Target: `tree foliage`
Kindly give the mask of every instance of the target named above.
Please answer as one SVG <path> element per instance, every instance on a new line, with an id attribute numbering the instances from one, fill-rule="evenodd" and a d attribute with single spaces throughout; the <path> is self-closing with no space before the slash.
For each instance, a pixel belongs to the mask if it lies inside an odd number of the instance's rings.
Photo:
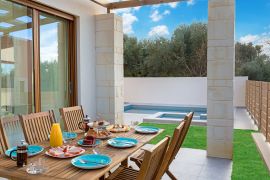
<path id="1" fill-rule="evenodd" d="M 207 75 L 207 24 L 203 23 L 194 23 L 190 25 L 182 25 L 175 29 L 170 39 L 159 37 L 152 39 L 147 39 L 139 40 L 135 37 L 124 36 L 124 76 L 129 77 L 202 77 Z M 249 76 L 249 79 L 256 80 L 263 80 L 270 81 L 270 57 L 262 53 L 262 46 L 255 46 L 251 43 L 245 44 L 238 42 L 235 45 L 235 69 L 236 75 Z"/>
<path id="2" fill-rule="evenodd" d="M 146 39 L 138 41 L 136 37 L 128 37 L 126 34 L 124 37 L 124 56 L 125 76 L 143 77 L 176 76 L 205 76 L 206 72 L 207 44 L 207 28 L 206 24 L 200 23 L 195 23 L 189 26 L 183 25 L 178 27 L 174 32 L 170 40 L 162 37 L 158 37 L 154 39 Z"/>

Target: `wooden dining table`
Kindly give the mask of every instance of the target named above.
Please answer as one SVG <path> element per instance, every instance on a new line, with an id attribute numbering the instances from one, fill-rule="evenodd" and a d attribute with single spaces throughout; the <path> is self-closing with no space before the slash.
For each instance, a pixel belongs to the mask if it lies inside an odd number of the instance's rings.
<path id="1" fill-rule="evenodd" d="M 158 133 L 154 134 L 140 134 L 135 132 L 133 128 L 129 132 L 121 133 L 113 133 L 113 137 L 127 137 L 134 138 L 138 140 L 138 144 L 136 146 L 129 148 L 120 148 L 122 149 L 112 147 L 107 144 L 107 140 L 102 140 L 102 143 L 98 146 L 94 148 L 98 153 L 103 154 L 110 156 L 112 160 L 111 164 L 103 168 L 94 170 L 86 170 L 75 167 L 70 163 L 72 158 L 64 159 L 55 158 L 47 156 L 45 153 L 50 147 L 48 141 L 38 144 L 44 147 L 44 151 L 38 155 L 28 158 L 28 164 L 37 161 L 41 158 L 44 166 L 46 167 L 46 171 L 40 174 L 34 175 L 28 174 L 26 171 L 27 166 L 20 168 L 16 166 L 16 162 L 12 160 L 8 157 L 4 155 L 0 155 L 0 177 L 3 177 L 11 179 L 36 179 L 40 180 L 44 179 L 72 179 L 81 180 L 88 179 L 86 180 L 104 179 L 105 175 L 111 170 L 120 164 L 127 165 L 128 157 L 150 141 L 163 131 L 162 128 Z M 77 138 L 68 142 L 68 144 L 72 145 L 76 145 L 78 140 L 83 138 L 83 133 L 79 133 Z M 82 147 L 87 151 L 83 154 L 93 154 L 93 148 L 89 147 Z"/>

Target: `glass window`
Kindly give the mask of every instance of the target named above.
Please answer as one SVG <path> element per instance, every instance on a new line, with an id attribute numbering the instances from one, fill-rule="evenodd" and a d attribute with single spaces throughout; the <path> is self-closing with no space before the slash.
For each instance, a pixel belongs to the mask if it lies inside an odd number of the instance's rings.
<path id="1" fill-rule="evenodd" d="M 12 3 L 12 1 L 0 0 L 0 12 L 4 12 L 0 14 L 0 34 L 0 80 L 1 90 L 0 92 L 1 116 L 7 116 L 15 114 L 25 114 L 33 112 L 34 108 L 33 99 L 33 57 L 32 20 L 32 10 L 24 6 Z M 27 19 L 27 21 L 23 21 L 22 19 Z"/>
<path id="2" fill-rule="evenodd" d="M 40 68 L 41 90 L 41 110 L 46 111 L 50 109 L 53 109 L 58 120 L 59 118 L 59 108 L 69 106 L 68 81 L 68 48 L 67 46 L 68 38 L 67 34 L 68 30 L 68 21 L 64 19 L 44 13 L 40 13 Z"/>

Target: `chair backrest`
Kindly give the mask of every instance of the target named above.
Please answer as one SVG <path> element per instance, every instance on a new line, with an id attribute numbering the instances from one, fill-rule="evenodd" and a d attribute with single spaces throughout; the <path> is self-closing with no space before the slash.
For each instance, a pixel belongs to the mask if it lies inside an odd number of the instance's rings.
<path id="1" fill-rule="evenodd" d="M 171 141 L 169 145 L 168 150 L 165 155 L 165 157 L 162 163 L 159 171 L 157 175 L 156 179 L 161 179 L 164 174 L 169 167 L 169 166 L 176 156 L 183 143 L 189 128 L 193 117 L 194 112 L 192 112 L 187 115 L 186 115 L 184 119 L 180 124 L 174 131 L 174 133 Z"/>
<path id="2" fill-rule="evenodd" d="M 51 127 L 53 123 L 55 123 L 54 113 L 51 109 L 50 111 L 35 113 L 30 114 L 26 115 L 19 115 L 20 120 L 23 130 L 25 137 L 26 142 L 30 144 L 34 144 L 39 143 L 45 141 L 49 139 L 48 135 L 50 134 Z"/>
<path id="3" fill-rule="evenodd" d="M 170 138 L 169 137 L 165 137 L 165 138 L 153 147 L 151 149 L 145 150 L 145 153 L 144 158 L 137 177 L 137 180 L 154 180 L 159 170 L 161 164 L 164 158 L 164 156 L 168 146 Z"/>
<path id="4" fill-rule="evenodd" d="M 64 123 L 65 129 L 68 131 L 78 131 L 79 129 L 78 123 L 83 121 L 84 115 L 83 111 L 82 106 L 75 106 L 73 107 L 67 107 L 59 109 L 62 119 Z"/>
<path id="5" fill-rule="evenodd" d="M 20 123 L 19 118 L 16 114 L 15 116 L 8 117 L 4 117 L 0 119 L 0 131 L 2 135 L 4 147 L 4 149 L 12 148 L 10 147 L 17 145 L 20 140 L 25 139 L 24 136 L 22 128 Z"/>
<path id="6" fill-rule="evenodd" d="M 184 119 L 185 123 L 185 124 L 182 131 L 181 135 L 179 139 L 179 143 L 177 145 L 174 149 L 173 154 L 171 157 L 169 165 L 175 158 L 175 157 L 180 149 L 184 141 L 189 129 L 193 118 L 194 112 L 191 112 L 187 114 Z"/>
<path id="7" fill-rule="evenodd" d="M 2 129 L 0 129 L 0 155 L 3 154 L 4 154 L 4 152 L 6 149 L 4 143 L 4 139 L 2 135 L 3 133 L 2 134 Z"/>

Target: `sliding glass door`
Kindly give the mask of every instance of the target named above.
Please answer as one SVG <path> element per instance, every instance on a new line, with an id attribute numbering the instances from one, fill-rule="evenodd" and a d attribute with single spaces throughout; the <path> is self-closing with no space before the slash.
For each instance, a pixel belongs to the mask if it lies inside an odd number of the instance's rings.
<path id="1" fill-rule="evenodd" d="M 58 109 L 61 107 L 65 107 L 69 105 L 68 82 L 68 25 L 68 21 L 64 19 L 53 16 L 46 13 L 40 13 L 40 74 L 41 96 L 41 111 L 45 111 L 49 109 L 53 109 L 58 115 Z M 43 24 L 43 19 L 47 21 Z"/>
<path id="2" fill-rule="evenodd" d="M 75 57 L 73 53 L 75 48 L 73 33 L 73 19 L 68 15 L 66 20 L 63 13 L 53 9 L 49 12 L 49 8 L 39 9 L 41 5 L 35 7 L 33 2 L 28 6 L 26 1 L 22 1 L 23 5 L 7 0 L 0 0 L 0 83 L 1 89 L 0 93 L 1 117 L 15 114 L 27 114 L 33 112 L 46 111 L 53 108 L 58 118 L 58 108 L 66 106 L 75 105 L 75 93 L 69 90 L 76 88 L 69 86 L 75 84 L 75 62 Z"/>
<path id="3" fill-rule="evenodd" d="M 4 0 L 0 0 L 0 62 L 0 78 L 1 92 L 0 90 L 1 117 L 13 114 L 20 114 L 30 113 L 34 110 L 33 95 L 33 40 L 32 36 L 33 32 L 32 15 L 32 9 Z"/>

